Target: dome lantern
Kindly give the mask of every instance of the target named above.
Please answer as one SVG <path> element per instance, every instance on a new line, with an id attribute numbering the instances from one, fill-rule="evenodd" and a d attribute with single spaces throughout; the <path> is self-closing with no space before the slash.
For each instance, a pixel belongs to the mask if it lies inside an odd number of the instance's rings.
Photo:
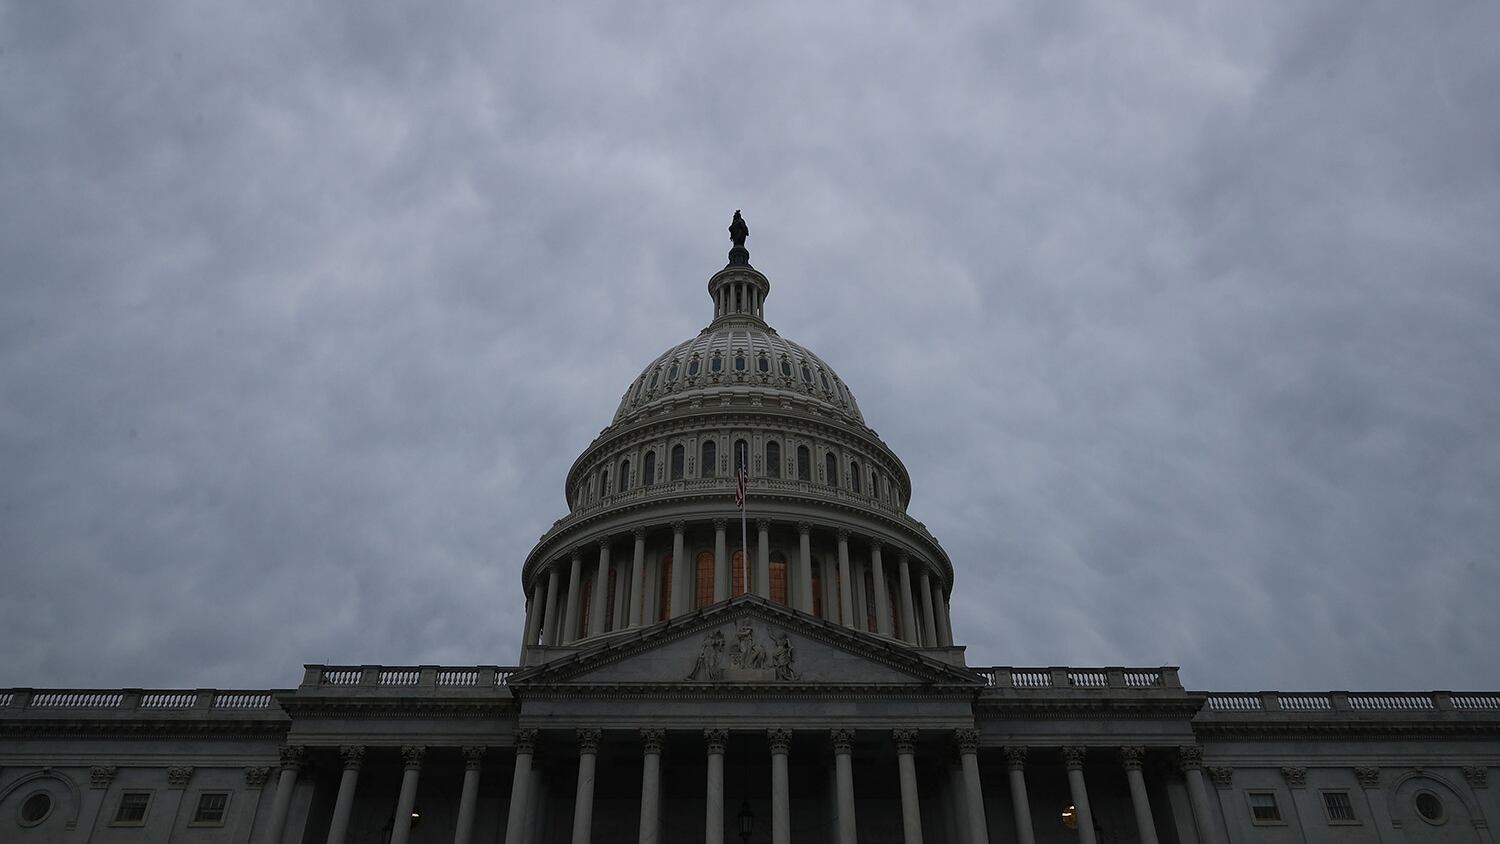
<path id="1" fill-rule="evenodd" d="M 744 245 L 750 230 L 737 209 L 729 227 L 732 247 L 728 254 L 728 264 L 710 279 L 708 289 L 714 304 L 714 323 L 732 320 L 745 320 L 765 324 L 763 304 L 771 286 L 765 276 L 753 268 L 749 262 L 749 251 Z"/>

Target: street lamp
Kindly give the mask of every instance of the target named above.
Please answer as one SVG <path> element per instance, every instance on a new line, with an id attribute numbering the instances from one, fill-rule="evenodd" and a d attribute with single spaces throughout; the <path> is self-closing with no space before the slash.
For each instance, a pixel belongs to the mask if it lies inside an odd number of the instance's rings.
<path id="1" fill-rule="evenodd" d="M 754 815 L 747 800 L 743 800 L 741 809 L 737 815 L 737 822 L 740 837 L 745 844 L 748 844 L 753 832 L 754 822 Z"/>

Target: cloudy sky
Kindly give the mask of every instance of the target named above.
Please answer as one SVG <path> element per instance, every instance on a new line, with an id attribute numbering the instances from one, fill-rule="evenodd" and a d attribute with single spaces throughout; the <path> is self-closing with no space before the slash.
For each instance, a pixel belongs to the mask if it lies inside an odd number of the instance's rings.
<path id="1" fill-rule="evenodd" d="M 521 633 L 520 562 L 563 509 L 562 478 L 643 365 L 710 319 L 706 278 L 724 263 L 730 212 L 745 209 L 754 264 L 771 278 L 770 323 L 835 366 L 914 478 L 912 510 L 945 544 L 960 574 L 953 623 L 973 665 L 1181 665 L 1188 687 L 1223 689 L 1500 689 L 1500 56 L 1495 2 L 949 3 L 941 11 L 879 2 L 692 4 L 14 2 L 0 13 L 0 686 L 295 686 L 302 662 L 512 664 Z"/>

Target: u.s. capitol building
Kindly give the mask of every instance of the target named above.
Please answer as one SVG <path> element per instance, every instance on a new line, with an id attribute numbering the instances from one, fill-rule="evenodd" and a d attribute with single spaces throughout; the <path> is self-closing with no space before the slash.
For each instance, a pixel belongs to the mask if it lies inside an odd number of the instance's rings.
<path id="1" fill-rule="evenodd" d="M 937 539 L 907 513 L 911 480 L 899 457 L 869 428 L 849 387 L 818 355 L 776 333 L 764 316 L 771 282 L 750 264 L 744 222 L 736 215 L 728 264 L 708 280 L 713 319 L 700 333 L 660 354 L 627 388 L 612 422 L 582 453 L 565 479 L 568 511 L 537 543 L 519 572 L 527 604 L 519 666 L 307 666 L 295 690 L 0 689 L 0 842 L 210 842 L 583 844 L 587 842 L 1081 844 L 1495 844 L 1487 820 L 1500 818 L 1500 785 L 1489 778 L 1500 757 L 1500 692 L 1188 692 L 1174 667 L 971 667 L 948 615 L 957 572 Z M 743 525 L 735 498 L 743 467 L 752 515 Z"/>

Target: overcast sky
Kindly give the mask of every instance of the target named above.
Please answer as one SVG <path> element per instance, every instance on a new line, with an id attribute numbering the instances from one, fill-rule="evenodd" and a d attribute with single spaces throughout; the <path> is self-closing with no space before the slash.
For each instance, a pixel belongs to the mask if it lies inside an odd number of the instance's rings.
<path id="1" fill-rule="evenodd" d="M 724 264 L 730 213 L 744 208 L 753 263 L 772 280 L 768 321 L 834 365 L 914 479 L 912 510 L 947 547 L 959 575 L 952 621 L 972 665 L 1179 665 L 1190 689 L 1500 689 L 1500 31 L 1496 2 L 947 3 L 940 10 L 879 2 L 697 4 L 0 2 L 0 686 L 293 687 L 303 662 L 513 664 L 522 627 L 519 567 L 537 537 L 565 512 L 562 479 L 644 364 L 709 321 L 706 279 Z"/>

